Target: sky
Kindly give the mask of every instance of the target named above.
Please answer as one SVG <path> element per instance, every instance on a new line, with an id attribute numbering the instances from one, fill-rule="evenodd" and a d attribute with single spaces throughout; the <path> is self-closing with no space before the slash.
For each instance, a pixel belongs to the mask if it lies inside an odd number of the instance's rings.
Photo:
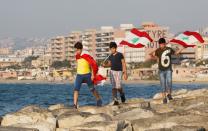
<path id="1" fill-rule="evenodd" d="M 133 24 L 138 27 L 141 26 L 141 23 L 147 21 L 152 21 L 158 24 L 170 27 L 170 32 L 175 33 L 180 32 L 186 30 L 196 30 L 199 28 L 208 26 L 208 0 L 0 0 L 0 38 L 5 37 L 38 37 L 42 38 L 49 37 L 53 37 L 59 35 L 66 35 L 74 30 L 83 30 L 93 28 L 99 29 L 101 25 L 102 26 L 110 26 L 119 27 L 120 24 Z"/>

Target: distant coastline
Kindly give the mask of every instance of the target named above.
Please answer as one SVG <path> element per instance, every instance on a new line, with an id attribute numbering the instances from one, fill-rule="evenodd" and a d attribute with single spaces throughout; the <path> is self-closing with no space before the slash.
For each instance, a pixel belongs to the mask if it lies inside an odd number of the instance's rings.
<path id="1" fill-rule="evenodd" d="M 38 80 L 0 80 L 0 84 L 73 84 L 73 81 L 66 80 L 60 81 L 54 81 Z M 127 81 L 122 82 L 125 84 L 159 84 L 159 80 L 129 80 Z M 181 81 L 183 80 L 179 81 L 174 81 L 173 79 L 173 84 L 176 83 L 174 84 L 188 83 L 186 84 L 191 83 L 202 83 L 200 84 L 204 83 L 207 84 L 208 82 L 208 81 L 203 81 L 205 80 L 199 81 Z M 110 82 L 108 81 L 105 83 L 109 84 Z"/>

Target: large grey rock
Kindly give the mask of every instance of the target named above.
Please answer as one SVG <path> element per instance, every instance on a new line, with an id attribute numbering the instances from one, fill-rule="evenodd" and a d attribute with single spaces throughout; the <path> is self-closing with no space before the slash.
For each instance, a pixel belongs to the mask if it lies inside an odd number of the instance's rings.
<path id="1" fill-rule="evenodd" d="M 0 131 L 40 131 L 37 129 L 26 128 L 12 127 L 0 127 Z"/>
<path id="2" fill-rule="evenodd" d="M 88 117 L 85 119 L 84 119 L 83 123 L 96 122 L 94 121 L 98 122 L 100 122 L 104 121 L 102 122 L 108 121 L 112 121 L 112 119 L 109 115 L 102 113 L 98 114 L 92 115 Z"/>
<path id="3" fill-rule="evenodd" d="M 83 121 L 88 117 L 93 114 L 89 113 L 83 112 L 67 112 L 58 117 L 57 121 L 59 129 L 60 128 L 68 128 L 79 125 L 83 124 Z"/>
<path id="4" fill-rule="evenodd" d="M 73 108 L 68 108 L 66 107 L 64 108 L 51 110 L 52 114 L 56 117 L 58 117 L 65 113 L 70 112 L 77 112 L 79 111 Z"/>
<path id="5" fill-rule="evenodd" d="M 114 120 L 132 120 L 144 118 L 149 118 L 154 116 L 154 113 L 152 111 L 138 108 L 122 113 L 119 114 L 114 117 Z"/>
<path id="6" fill-rule="evenodd" d="M 58 105 L 53 105 L 47 108 L 51 111 L 65 108 L 64 104 L 56 104 Z"/>
<path id="7" fill-rule="evenodd" d="M 208 93 L 208 89 L 203 89 L 193 90 L 181 89 L 176 91 L 175 92 L 174 90 L 172 94 L 173 98 L 187 98 L 187 97 L 191 98 L 191 97 L 193 98 L 199 96 L 206 96 Z M 158 93 L 154 95 L 153 98 L 154 99 L 162 99 L 162 93 Z"/>
<path id="8" fill-rule="evenodd" d="M 26 128 L 35 128 L 40 130 L 38 131 L 54 131 L 56 128 L 56 119 L 51 112 L 45 109 L 39 108 L 41 107 L 33 106 L 28 106 L 15 113 L 8 114 L 5 116 L 3 118 L 1 125 L 4 126 L 10 126 Z"/>
<path id="9" fill-rule="evenodd" d="M 70 131 L 73 130 L 85 130 L 94 131 L 92 130 L 99 131 L 133 131 L 132 128 L 131 123 L 127 121 L 110 121 L 112 122 L 108 121 L 110 122 L 92 122 L 83 124 L 83 125 L 70 128 Z"/>
<path id="10" fill-rule="evenodd" d="M 182 126 L 178 125 L 180 126 L 174 126 L 171 128 L 162 128 L 156 129 L 144 130 L 147 131 L 206 131 L 206 129 L 202 127 L 190 126 Z"/>
<path id="11" fill-rule="evenodd" d="M 81 112 L 87 112 L 93 114 L 105 113 L 106 114 L 110 116 L 114 116 L 114 112 L 119 109 L 118 108 L 117 106 L 110 106 L 109 105 L 102 107 L 88 106 L 80 107 L 79 110 Z"/>
<path id="12" fill-rule="evenodd" d="M 59 129 L 60 128 L 70 128 L 76 126 L 83 125 L 84 123 L 95 122 L 101 122 L 112 121 L 112 120 L 111 116 L 108 115 L 103 113 L 95 114 L 88 113 L 86 112 L 67 112 L 58 117 L 58 121 L 57 121 Z"/>
<path id="13" fill-rule="evenodd" d="M 208 129 L 208 117 L 204 116 L 197 115 L 193 115 L 184 113 L 162 113 L 164 114 L 160 114 L 153 116 L 155 117 L 150 118 L 146 118 L 142 119 L 132 120 L 131 122 L 134 129 L 134 130 L 145 131 L 145 130 L 160 129 L 165 128 L 170 129 L 174 129 L 174 127 L 184 126 L 191 127 L 191 126 L 198 127 L 203 127 L 207 129 Z"/>

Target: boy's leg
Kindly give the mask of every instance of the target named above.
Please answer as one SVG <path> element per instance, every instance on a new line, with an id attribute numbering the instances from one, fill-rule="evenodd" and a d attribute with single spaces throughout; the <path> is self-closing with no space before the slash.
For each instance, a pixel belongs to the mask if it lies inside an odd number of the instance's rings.
<path id="1" fill-rule="evenodd" d="M 165 71 L 159 71 L 160 84 L 162 88 L 163 92 L 162 93 L 163 99 L 163 103 L 166 104 L 167 103 L 166 94 L 166 86 L 165 75 Z"/>
<path id="2" fill-rule="evenodd" d="M 117 99 L 117 90 L 114 86 L 112 89 L 112 99 L 115 100 Z"/>
<path id="3" fill-rule="evenodd" d="M 77 108 L 78 103 L 78 99 L 79 91 L 74 90 L 74 107 Z"/>
<path id="4" fill-rule="evenodd" d="M 120 97 L 123 104 L 126 100 L 124 92 L 122 86 L 122 71 L 118 71 L 116 74 L 116 86 L 117 90 L 120 94 Z"/>
<path id="5" fill-rule="evenodd" d="M 116 83 L 115 78 L 116 80 L 115 75 L 115 71 L 114 73 L 111 69 L 110 74 L 110 79 L 112 86 L 112 97 L 113 101 L 116 101 L 117 99 L 117 94 Z"/>
<path id="6" fill-rule="evenodd" d="M 73 99 L 74 97 L 74 105 L 76 109 L 78 104 L 78 99 L 79 91 L 81 87 L 83 79 L 81 75 L 77 75 L 76 78 L 74 85 L 74 92 L 73 97 L 74 95 Z"/>
<path id="7" fill-rule="evenodd" d="M 122 103 L 124 103 L 126 100 L 125 94 L 123 90 L 123 88 L 119 88 L 118 91 L 119 91 Z"/>
<path id="8" fill-rule="evenodd" d="M 97 101 L 97 106 L 101 106 L 102 104 L 101 98 L 98 92 L 97 92 L 91 79 L 91 74 L 87 74 L 85 77 L 85 79 L 90 90 L 95 97 Z"/>
<path id="9" fill-rule="evenodd" d="M 168 70 L 166 74 L 167 87 L 167 91 L 168 95 L 167 96 L 169 100 L 172 100 L 173 99 L 171 95 L 172 91 L 172 71 L 170 70 Z"/>

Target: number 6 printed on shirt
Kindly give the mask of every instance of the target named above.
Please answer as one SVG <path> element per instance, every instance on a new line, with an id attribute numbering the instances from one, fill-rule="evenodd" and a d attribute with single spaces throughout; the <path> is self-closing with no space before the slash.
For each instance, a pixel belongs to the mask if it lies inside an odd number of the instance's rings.
<path id="1" fill-rule="evenodd" d="M 170 64 L 170 57 L 166 54 L 170 53 L 170 50 L 167 50 L 163 52 L 161 56 L 161 65 L 164 67 L 168 67 Z"/>

